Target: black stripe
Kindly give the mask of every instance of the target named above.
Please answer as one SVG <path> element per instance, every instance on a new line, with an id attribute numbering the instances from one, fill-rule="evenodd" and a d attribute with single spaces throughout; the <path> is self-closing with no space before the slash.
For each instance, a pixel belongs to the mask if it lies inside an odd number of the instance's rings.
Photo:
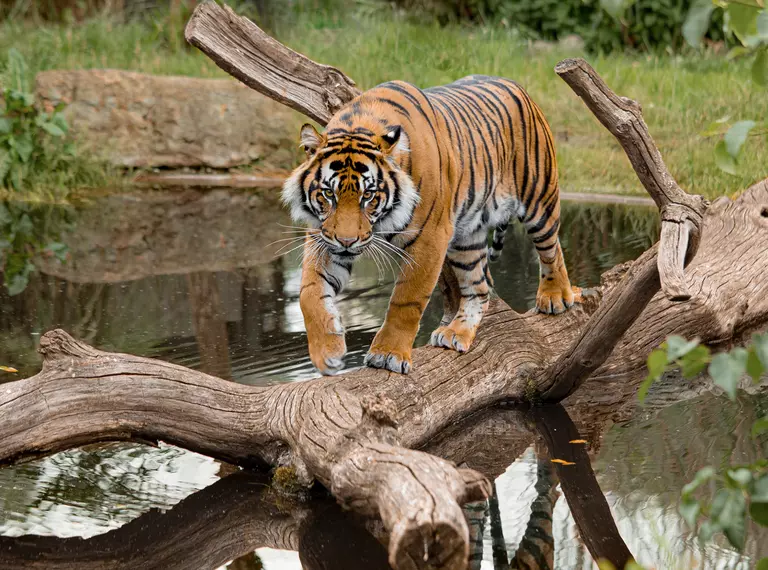
<path id="1" fill-rule="evenodd" d="M 391 306 L 403 308 L 418 308 L 420 311 L 422 308 L 422 303 L 418 301 L 399 303 L 401 302 L 394 302 L 392 301 L 388 304 Z"/>
<path id="2" fill-rule="evenodd" d="M 476 251 L 485 249 L 487 247 L 487 243 L 485 241 L 467 245 L 453 245 L 449 246 L 449 250 L 456 251 Z"/>
<path id="3" fill-rule="evenodd" d="M 484 255 L 479 257 L 475 260 L 468 263 L 464 263 L 454 260 L 449 257 L 447 259 L 449 264 L 453 267 L 467 271 L 472 271 L 485 257 Z"/>
<path id="4" fill-rule="evenodd" d="M 332 275 L 328 275 L 323 272 L 318 271 L 318 275 L 325 281 L 330 285 L 336 295 L 340 292 L 341 288 L 341 283 Z M 334 282 L 330 281 L 331 278 Z"/>
<path id="5" fill-rule="evenodd" d="M 393 100 L 386 98 L 377 98 L 377 101 L 385 103 L 390 105 L 407 118 L 410 119 L 410 114 L 408 110 L 402 105 L 398 103 Z"/>
<path id="6" fill-rule="evenodd" d="M 428 222 L 433 212 L 437 199 L 436 197 L 433 201 L 429 211 L 423 223 L 419 229 L 418 233 L 410 240 L 403 245 L 402 249 L 406 249 L 410 247 L 415 244 L 417 240 L 421 237 L 422 233 Z"/>
<path id="7" fill-rule="evenodd" d="M 551 228 L 543 235 L 534 237 L 532 240 L 534 244 L 539 244 L 549 239 L 556 234 L 559 228 L 559 220 L 556 220 L 553 224 Z"/>

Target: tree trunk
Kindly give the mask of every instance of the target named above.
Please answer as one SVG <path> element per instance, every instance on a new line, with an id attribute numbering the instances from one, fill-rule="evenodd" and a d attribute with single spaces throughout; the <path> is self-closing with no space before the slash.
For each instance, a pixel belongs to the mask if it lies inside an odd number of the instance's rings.
<path id="1" fill-rule="evenodd" d="M 307 485 L 317 479 L 344 505 L 362 514 L 380 517 L 388 533 L 389 562 L 395 569 L 465 569 L 469 553 L 469 531 L 460 504 L 486 498 L 492 489 L 485 476 L 419 450 L 446 427 L 482 409 L 504 401 L 557 402 L 569 396 L 578 401 L 578 388 L 589 378 L 614 378 L 621 372 L 642 372 L 647 354 L 670 334 L 697 336 L 710 345 L 737 340 L 768 323 L 768 282 L 763 275 L 768 262 L 768 181 L 757 184 L 734 201 L 722 197 L 709 208 L 703 198 L 686 194 L 669 175 L 642 119 L 638 103 L 614 95 L 584 60 L 565 60 L 556 69 L 620 141 L 648 192 L 661 209 L 662 239 L 636 261 L 607 272 L 601 286 L 565 315 L 516 314 L 501 300 L 494 300 L 470 352 L 463 354 L 432 347 L 414 350 L 414 372 L 407 376 L 371 369 L 354 370 L 339 376 L 264 388 L 235 384 L 182 367 L 150 359 L 99 351 L 58 330 L 42 336 L 43 371 L 32 378 L 5 385 L 0 397 L 0 463 L 9 463 L 84 444 L 107 440 L 161 440 L 243 466 L 282 466 L 280 480 Z M 358 92 L 343 74 L 292 52 L 225 7 L 206 2 L 198 7 L 187 29 L 187 38 L 243 82 L 323 123 Z M 617 385 L 617 393 L 635 389 L 634 385 Z"/>

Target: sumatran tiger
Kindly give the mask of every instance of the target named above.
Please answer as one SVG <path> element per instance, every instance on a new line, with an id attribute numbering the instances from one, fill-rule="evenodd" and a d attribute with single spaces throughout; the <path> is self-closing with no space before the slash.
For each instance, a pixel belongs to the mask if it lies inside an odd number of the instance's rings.
<path id="1" fill-rule="evenodd" d="M 364 360 L 368 366 L 406 374 L 412 369 L 411 351 L 422 315 L 441 274 L 456 285 L 460 297 L 457 310 L 447 312 L 431 337 L 432 345 L 464 352 L 469 349 L 488 304 L 492 284 L 487 264 L 499 256 L 509 221 L 514 216 L 523 223 L 538 253 L 541 272 L 535 307 L 541 312 L 557 315 L 571 306 L 578 291 L 570 285 L 558 236 L 560 213 L 557 166 L 552 134 L 538 106 L 516 82 L 497 77 L 469 76 L 450 84 L 423 90 L 402 81 L 387 82 L 367 91 L 348 103 L 331 118 L 323 135 L 306 123 L 299 138 L 308 158 L 284 182 L 283 197 L 295 221 L 309 226 L 305 242 L 300 297 L 312 363 L 323 375 L 340 371 L 346 350 L 343 327 L 335 300 L 348 280 L 354 260 L 367 250 L 389 252 L 401 257 L 400 269 L 383 326 L 377 333 Z M 494 228 L 492 245 L 488 245 L 488 228 Z"/>

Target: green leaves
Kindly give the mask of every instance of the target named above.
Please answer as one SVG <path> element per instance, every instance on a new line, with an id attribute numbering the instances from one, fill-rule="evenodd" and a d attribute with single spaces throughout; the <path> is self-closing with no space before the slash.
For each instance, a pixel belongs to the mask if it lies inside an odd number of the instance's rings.
<path id="1" fill-rule="evenodd" d="M 768 416 L 762 418 L 755 421 L 751 429 L 751 434 L 753 438 L 759 437 L 759 436 L 768 431 Z"/>
<path id="2" fill-rule="evenodd" d="M 711 354 L 709 349 L 703 345 L 699 345 L 686 354 L 684 358 L 680 362 L 681 371 L 685 379 L 691 379 L 704 371 L 709 363 Z"/>
<path id="3" fill-rule="evenodd" d="M 729 488 L 722 488 L 716 493 L 712 503 L 710 516 L 715 527 L 723 532 L 733 547 L 739 550 L 743 549 L 746 538 L 746 498 L 741 490 Z"/>
<path id="4" fill-rule="evenodd" d="M 746 370 L 746 365 L 747 355 L 745 350 L 741 349 L 742 352 L 724 353 L 717 354 L 713 358 L 709 368 L 709 372 L 715 384 L 723 388 L 731 400 L 735 400 L 739 380 Z"/>
<path id="5" fill-rule="evenodd" d="M 719 169 L 729 174 L 737 175 L 737 164 L 735 158 L 731 155 L 728 152 L 724 141 L 719 141 L 715 148 L 715 161 Z"/>
<path id="6" fill-rule="evenodd" d="M 601 7 L 612 17 L 617 20 L 622 16 L 625 12 L 634 2 L 634 0 L 600 0 Z"/>
<path id="7" fill-rule="evenodd" d="M 1 94 L 2 100 L 0 115 L 0 188 L 12 189 L 17 192 L 23 192 L 31 174 L 60 166 L 62 158 L 71 156 L 70 142 L 63 140 L 69 128 L 59 106 L 51 114 L 42 112 L 34 107 L 34 96 L 27 91 L 27 68 L 20 53 L 14 49 L 9 50 L 6 76 L 10 78 Z"/>
<path id="8" fill-rule="evenodd" d="M 679 336 L 673 335 L 668 337 L 666 342 L 667 348 L 667 359 L 670 361 L 674 361 L 688 354 L 700 344 L 697 338 L 691 341 L 687 341 Z"/>
<path id="9" fill-rule="evenodd" d="M 715 148 L 715 157 L 717 166 L 723 171 L 733 175 L 738 174 L 737 168 L 738 164 L 737 160 L 744 144 L 751 131 L 757 126 L 757 122 L 750 120 L 746 120 L 737 122 L 730 127 L 725 134 L 723 140 L 719 141 Z"/>
<path id="10" fill-rule="evenodd" d="M 27 79 L 28 75 L 28 68 L 22 55 L 17 49 L 12 47 L 8 52 L 6 75 L 9 88 L 18 92 L 29 92 L 29 87 Z"/>
<path id="11" fill-rule="evenodd" d="M 763 334 L 757 334 L 753 335 L 751 348 L 753 349 L 765 369 L 768 369 L 768 332 Z"/>
<path id="12" fill-rule="evenodd" d="M 661 347 L 650 354 L 647 360 L 648 375 L 641 385 L 638 391 L 638 400 L 643 403 L 650 388 L 661 376 L 665 372 L 669 365 L 676 364 L 680 366 L 684 378 L 692 378 L 705 370 L 710 361 L 710 352 L 708 348 L 699 344 L 699 339 L 688 341 L 681 337 L 673 335 L 669 337 Z"/>
<path id="13" fill-rule="evenodd" d="M 63 262 L 68 256 L 68 246 L 53 239 L 64 227 L 69 225 L 69 208 L 59 206 L 32 204 L 21 201 L 9 201 L 0 204 L 0 266 L 3 270 L 5 288 L 10 295 L 18 295 L 26 288 L 36 268 L 32 260 L 39 255 L 53 256 Z"/>
<path id="14" fill-rule="evenodd" d="M 16 296 L 25 290 L 29 282 L 29 272 L 24 272 L 11 276 L 10 279 L 6 279 L 6 288 L 9 296 Z"/>
<path id="15" fill-rule="evenodd" d="M 652 351 L 647 360 L 648 375 L 641 385 L 638 391 L 638 400 L 643 403 L 651 386 L 659 379 L 666 369 L 668 362 L 667 351 L 662 348 Z"/>
<path id="16" fill-rule="evenodd" d="M 762 87 L 768 86 L 768 51 L 764 48 L 758 52 L 752 67 L 751 72 L 752 78 L 754 83 Z M 768 15 L 768 11 L 767 10 L 764 14 Z"/>
<path id="17" fill-rule="evenodd" d="M 768 473 L 755 481 L 752 487 L 751 492 L 750 516 L 754 521 L 762 526 L 768 526 Z"/>
<path id="18" fill-rule="evenodd" d="M 715 533 L 723 533 L 733 548 L 742 551 L 746 542 L 747 522 L 748 516 L 758 524 L 768 527 L 768 460 L 761 459 L 749 465 L 727 466 L 719 472 L 708 466 L 697 472 L 693 480 L 683 487 L 678 508 L 680 514 L 691 528 L 697 529 L 700 541 L 708 541 Z M 731 400 L 735 400 L 738 384 L 746 371 L 756 382 L 768 368 L 768 334 L 756 334 L 747 348 L 738 347 L 728 352 L 716 354 L 710 359 L 710 351 L 696 341 L 687 341 L 680 337 L 669 337 L 662 347 L 654 352 L 654 371 L 660 374 L 671 364 L 679 364 L 681 368 L 688 367 L 687 372 L 702 371 L 709 361 L 708 371 L 714 382 L 725 390 Z M 768 431 L 768 416 L 753 422 L 752 437 L 758 437 Z M 708 495 L 704 490 L 705 483 L 715 493 L 710 502 L 700 497 Z"/>
<path id="19" fill-rule="evenodd" d="M 731 126 L 725 135 L 724 140 L 728 154 L 735 158 L 737 158 L 749 133 L 757 124 L 755 121 L 747 120 L 745 121 L 740 121 Z"/>
<path id="20" fill-rule="evenodd" d="M 682 490 L 682 494 L 684 497 L 689 495 L 704 483 L 712 479 L 715 474 L 714 468 L 708 466 L 699 470 L 692 481 L 684 486 Z"/>
<path id="21" fill-rule="evenodd" d="M 690 527 L 695 527 L 702 507 L 698 501 L 691 497 L 683 497 L 678 508 L 679 512 L 683 518 Z"/>
<path id="22" fill-rule="evenodd" d="M 768 87 L 768 11 L 763 0 L 695 0 L 688 12 L 683 28 L 683 35 L 688 43 L 694 47 L 698 47 L 707 31 L 713 10 L 717 7 L 725 10 L 725 17 L 723 29 L 725 33 L 732 32 L 741 45 L 733 46 L 728 55 L 728 59 L 756 54 L 751 69 L 752 82 L 759 87 Z M 731 175 L 738 175 L 738 158 L 742 148 L 750 132 L 756 125 L 755 121 L 747 120 L 735 123 L 725 134 L 724 139 L 718 142 L 714 148 L 715 162 L 719 169 Z M 716 122 L 709 125 L 703 132 L 703 136 L 711 136 L 720 132 L 720 124 Z"/>
<path id="23" fill-rule="evenodd" d="M 689 10 L 682 28 L 683 36 L 688 44 L 694 47 L 699 47 L 703 38 L 709 27 L 711 16 L 715 6 L 711 0 L 695 0 Z"/>

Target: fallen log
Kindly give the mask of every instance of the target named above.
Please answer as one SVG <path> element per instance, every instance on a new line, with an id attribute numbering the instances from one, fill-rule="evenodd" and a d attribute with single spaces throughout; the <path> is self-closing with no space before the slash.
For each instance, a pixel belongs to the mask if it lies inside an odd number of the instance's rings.
<path id="1" fill-rule="evenodd" d="M 555 402 L 574 394 L 587 378 L 603 380 L 621 372 L 642 371 L 646 355 L 669 334 L 679 334 L 715 344 L 737 340 L 768 323 L 768 281 L 762 276 L 768 262 L 768 180 L 753 186 L 735 201 L 723 197 L 708 208 L 703 198 L 686 194 L 669 175 L 634 102 L 615 96 L 584 60 L 566 60 L 556 69 L 623 144 L 639 177 L 662 212 L 662 240 L 636 261 L 606 274 L 602 287 L 571 312 L 557 317 L 515 313 L 499 299 L 493 302 L 471 351 L 465 355 L 430 347 L 414 350 L 415 371 L 409 377 L 365 368 L 339 376 L 263 388 L 235 384 L 175 365 L 135 356 L 98 351 L 58 330 L 42 336 L 43 371 L 29 379 L 5 385 L 0 396 L 0 463 L 10 463 L 75 446 L 106 440 L 161 440 L 244 466 L 280 466 L 298 482 L 309 486 L 314 479 L 327 487 L 342 504 L 362 514 L 379 516 L 389 534 L 389 563 L 398 570 L 421 568 L 464 569 L 469 555 L 468 527 L 459 504 L 486 498 L 492 487 L 482 474 L 417 450 L 450 424 L 501 401 Z M 198 6 L 187 29 L 187 39 L 244 82 L 322 122 L 358 92 L 341 73 L 294 54 L 229 9 L 207 2 Z M 633 390 L 633 385 L 618 385 L 616 391 Z"/>
<path id="2" fill-rule="evenodd" d="M 366 521 L 343 512 L 325 495 L 314 494 L 310 502 L 287 500 L 273 491 L 266 476 L 252 471 L 238 471 L 186 498 L 166 512 L 153 509 L 119 528 L 90 538 L 40 536 L 0 537 L 0 567 L 28 570 L 133 570 L 165 570 L 195 568 L 217 568 L 236 558 L 246 559 L 255 550 L 263 547 L 297 551 L 305 569 L 351 570 L 363 567 L 370 570 L 389 568 L 385 547 L 366 530 Z M 515 450 L 508 454 L 497 452 L 483 459 L 491 461 L 487 473 L 500 474 L 522 450 L 541 437 L 549 449 L 538 453 L 538 462 L 548 473 L 555 469 L 550 457 L 574 459 L 579 461 L 576 467 L 558 467 L 558 476 L 542 482 L 546 488 L 543 496 L 551 522 L 554 488 L 560 481 L 582 536 L 586 536 L 596 558 L 605 558 L 622 568 L 627 550 L 615 526 L 610 524 L 611 516 L 606 500 L 595 478 L 585 446 L 574 447 L 568 441 L 581 437 L 566 411 L 559 405 L 533 411 L 507 408 L 491 410 L 482 422 L 496 424 L 502 431 L 498 440 L 509 440 Z M 542 527 L 540 520 L 533 517 L 515 556 L 519 560 L 541 553 L 535 545 L 548 545 L 547 554 L 551 568 L 554 545 L 551 523 Z M 470 461 L 477 438 L 470 430 L 454 436 L 442 452 L 457 462 Z M 583 405 L 578 413 L 603 427 L 608 423 L 595 418 L 596 405 Z M 498 504 L 494 501 L 491 510 L 493 532 L 502 533 Z M 506 545 L 501 535 L 496 553 L 506 558 Z M 481 534 L 476 544 L 478 559 L 482 558 L 482 538 Z M 469 506 L 464 515 L 476 511 Z M 368 526 L 376 534 L 375 523 Z M 378 536 L 385 544 L 387 536 Z M 527 540 L 534 545 L 526 549 Z"/>

